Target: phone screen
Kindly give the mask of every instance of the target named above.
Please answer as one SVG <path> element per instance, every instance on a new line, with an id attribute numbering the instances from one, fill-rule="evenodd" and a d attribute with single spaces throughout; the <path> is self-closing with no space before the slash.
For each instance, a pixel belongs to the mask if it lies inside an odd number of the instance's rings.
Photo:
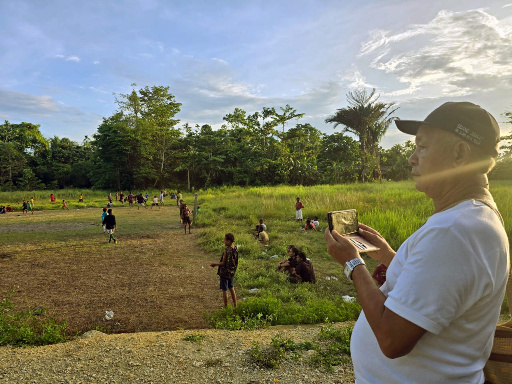
<path id="1" fill-rule="evenodd" d="M 329 227 L 331 231 L 334 229 L 340 234 L 342 235 L 357 232 L 358 228 L 357 211 L 355 210 L 344 210 L 342 211 L 334 211 L 328 213 L 328 217 Z"/>

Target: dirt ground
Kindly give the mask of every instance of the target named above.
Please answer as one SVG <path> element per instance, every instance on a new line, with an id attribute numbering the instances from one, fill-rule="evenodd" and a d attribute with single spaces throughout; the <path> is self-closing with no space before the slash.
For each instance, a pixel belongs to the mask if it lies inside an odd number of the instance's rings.
<path id="1" fill-rule="evenodd" d="M 0 227 L 0 236 L 5 238 L 0 253 L 0 292 L 3 298 L 10 289 L 14 291 L 13 300 L 19 308 L 30 309 L 44 307 L 51 314 L 68 321 L 68 333 L 74 334 L 93 329 L 115 333 L 207 328 L 203 313 L 221 308 L 222 301 L 215 269 L 208 265 L 220 255 L 205 254 L 197 245 L 199 231 L 193 228 L 191 234 L 184 235 L 183 230 L 179 224 L 179 214 L 176 206 L 165 206 L 160 209 L 114 208 L 118 224 L 117 236 L 118 244 L 108 243 L 108 237 L 103 234 L 99 218 L 102 211 L 86 209 L 71 211 L 40 211 L 32 216 L 4 215 Z M 105 319 L 105 311 L 114 311 L 112 320 Z M 219 253 L 224 245 L 219 244 Z"/>

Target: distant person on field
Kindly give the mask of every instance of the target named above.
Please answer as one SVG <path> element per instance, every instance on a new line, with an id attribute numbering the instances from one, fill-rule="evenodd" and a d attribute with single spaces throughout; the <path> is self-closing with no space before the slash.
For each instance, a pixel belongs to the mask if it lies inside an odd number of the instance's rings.
<path id="1" fill-rule="evenodd" d="M 14 212 L 14 211 L 11 205 L 8 204 L 6 208 L 6 212 Z"/>
<path id="2" fill-rule="evenodd" d="M 282 261 L 278 263 L 277 271 L 285 271 L 289 273 L 291 273 L 297 265 L 297 256 L 299 252 L 299 251 L 294 245 L 290 245 L 287 247 L 287 251 L 289 258 Z"/>
<path id="3" fill-rule="evenodd" d="M 198 214 L 202 212 L 200 206 L 197 206 L 196 213 Z"/>
<path id="4" fill-rule="evenodd" d="M 23 199 L 22 206 L 22 210 L 23 214 L 26 214 L 28 211 L 28 204 L 25 199 L 24 201 Z"/>
<path id="5" fill-rule="evenodd" d="M 295 212 L 296 221 L 299 221 L 299 219 L 302 223 L 303 219 L 302 208 L 304 208 L 304 206 L 299 197 L 297 197 L 296 200 L 295 206 L 296 214 Z"/>
<path id="6" fill-rule="evenodd" d="M 115 217 L 112 212 L 112 209 L 108 209 L 108 214 L 103 221 L 104 226 L 105 225 L 107 233 L 109 234 L 109 243 L 113 240 L 116 245 L 117 241 L 114 236 L 114 233 L 117 227 L 116 226 L 116 221 Z"/>
<path id="7" fill-rule="evenodd" d="M 103 233 L 106 233 L 106 224 L 105 226 L 104 221 L 106 217 L 107 215 L 108 217 L 107 208 L 103 208 L 103 210 L 101 216 L 101 221 L 103 229 Z"/>
<path id="8" fill-rule="evenodd" d="M 191 221 L 191 212 L 187 204 L 184 204 L 182 211 L 182 215 L 183 227 L 186 235 L 186 227 L 188 223 L 189 233 L 190 235 L 191 231 L 190 233 Z"/>
<path id="9" fill-rule="evenodd" d="M 116 192 L 115 197 L 116 201 L 118 201 L 118 192 Z"/>
<path id="10" fill-rule="evenodd" d="M 182 201 L 182 194 L 180 190 L 178 189 L 176 194 L 177 198 L 176 196 L 177 202 L 177 206 L 181 205 L 180 204 L 181 199 Z"/>
<path id="11" fill-rule="evenodd" d="M 257 239 L 259 237 L 259 233 L 262 231 L 266 231 L 267 229 L 266 223 L 265 225 L 262 218 L 261 220 L 260 218 L 259 222 L 260 223 L 255 226 L 255 231 L 256 231 L 254 235 Z"/>
<path id="12" fill-rule="evenodd" d="M 62 209 L 65 209 L 69 210 L 69 209 L 68 207 L 65 199 L 63 199 L 62 202 Z"/>
<path id="13" fill-rule="evenodd" d="M 315 226 L 310 218 L 307 218 L 306 223 L 304 227 L 305 230 L 316 230 Z"/>
<path id="14" fill-rule="evenodd" d="M 32 201 L 27 201 L 28 212 L 29 210 L 33 216 L 33 214 L 34 212 L 32 203 L 30 202 Z"/>
<path id="15" fill-rule="evenodd" d="M 138 211 L 142 205 L 144 208 L 148 208 L 145 205 L 145 201 L 143 196 L 141 192 L 140 194 L 136 196 L 136 198 L 138 205 Z"/>
<path id="16" fill-rule="evenodd" d="M 5 214 L 6 212 L 5 206 L 1 205 L 0 206 L 0 214 Z"/>
<path id="17" fill-rule="evenodd" d="M 299 251 L 297 257 L 297 265 L 294 270 L 291 274 L 290 282 L 308 282 L 313 284 L 316 283 L 316 279 L 314 271 L 313 266 L 310 260 L 308 260 L 304 252 Z M 296 277 L 296 280 L 291 279 Z"/>
<path id="18" fill-rule="evenodd" d="M 107 198 L 108 196 L 108 200 L 111 201 L 112 201 L 112 195 L 109 191 Z"/>
<path id="19" fill-rule="evenodd" d="M 34 197 L 31 197 L 30 201 L 32 205 L 32 207 L 35 207 L 34 201 Z"/>
<path id="20" fill-rule="evenodd" d="M 156 195 L 155 195 L 152 202 L 151 208 L 153 208 L 153 206 L 158 206 L 160 208 L 158 199 Z"/>
<path id="21" fill-rule="evenodd" d="M 316 226 L 314 227 L 318 229 L 319 223 L 319 221 L 318 216 L 315 216 L 313 220 L 312 219 L 312 223 Z"/>
<path id="22" fill-rule="evenodd" d="M 131 190 L 128 196 L 128 202 L 130 207 L 132 207 L 135 199 L 135 197 L 132 193 Z"/>
<path id="23" fill-rule="evenodd" d="M 51 194 L 50 197 L 51 203 L 54 203 L 56 200 L 55 196 L 53 195 L 55 194 Z"/>
<path id="24" fill-rule="evenodd" d="M 180 223 L 183 223 L 183 212 L 182 212 L 185 205 L 183 200 L 182 198 L 179 202 L 180 221 Z"/>
<path id="25" fill-rule="evenodd" d="M 79 197 L 79 202 L 83 202 L 83 194 L 81 193 Z"/>
<path id="26" fill-rule="evenodd" d="M 356 246 L 334 230 L 325 232 L 328 253 L 343 266 L 348 279 L 354 284 L 362 310 L 352 332 L 350 350 L 357 384 L 378 383 L 485 383 L 483 369 L 490 355 L 496 328 L 505 293 L 510 266 L 509 242 L 502 218 L 489 191 L 488 174 L 495 164 L 498 154 L 500 135 L 499 125 L 491 114 L 477 105 L 469 102 L 447 102 L 430 113 L 424 121 L 394 120 L 399 131 L 415 136 L 415 148 L 408 160 L 416 189 L 431 199 L 434 210 L 428 220 L 407 239 L 395 252 L 381 234 L 373 228 L 359 223 L 359 234 L 381 249 L 366 253 L 375 260 L 387 266 L 386 281 L 380 288 L 376 286 Z"/>
<path id="27" fill-rule="evenodd" d="M 160 194 L 160 205 L 164 205 L 164 195 L 165 197 L 164 191 L 161 191 Z"/>
<path id="28" fill-rule="evenodd" d="M 257 237 L 260 242 L 264 245 L 267 245 L 269 242 L 269 237 L 266 231 L 264 231 L 262 226 L 258 225 L 257 228 L 258 233 Z"/>
<path id="29" fill-rule="evenodd" d="M 111 199 L 110 201 L 108 201 L 106 205 L 108 207 L 106 208 L 111 208 L 113 207 L 113 203 Z"/>
<path id="30" fill-rule="evenodd" d="M 385 283 L 386 279 L 387 266 L 383 264 L 379 264 L 374 271 L 372 275 L 372 276 L 376 281 L 379 286 L 381 286 Z"/>
<path id="31" fill-rule="evenodd" d="M 119 199 L 122 204 L 124 204 L 125 196 L 122 191 L 121 193 L 120 191 Z"/>
<path id="32" fill-rule="evenodd" d="M 218 274 L 220 278 L 220 289 L 222 290 L 224 306 L 228 306 L 228 296 L 227 291 L 230 291 L 234 307 L 237 307 L 237 300 L 234 288 L 234 278 L 238 264 L 238 252 L 237 248 L 234 244 L 234 235 L 231 233 L 227 233 L 224 239 L 224 243 L 226 247 L 221 258 L 220 263 L 212 263 L 211 267 L 218 266 Z"/>

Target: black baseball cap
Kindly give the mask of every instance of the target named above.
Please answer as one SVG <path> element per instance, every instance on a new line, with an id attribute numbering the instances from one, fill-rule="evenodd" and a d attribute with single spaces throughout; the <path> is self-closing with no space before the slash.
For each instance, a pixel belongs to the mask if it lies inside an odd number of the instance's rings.
<path id="1" fill-rule="evenodd" d="M 395 120 L 396 125 L 400 131 L 415 136 L 420 126 L 434 126 L 448 131 L 457 135 L 480 148 L 494 157 L 498 156 L 497 145 L 500 140 L 500 129 L 498 124 L 494 117 L 488 112 L 479 106 L 469 102 L 446 102 L 428 115 L 424 121 L 402 120 Z"/>

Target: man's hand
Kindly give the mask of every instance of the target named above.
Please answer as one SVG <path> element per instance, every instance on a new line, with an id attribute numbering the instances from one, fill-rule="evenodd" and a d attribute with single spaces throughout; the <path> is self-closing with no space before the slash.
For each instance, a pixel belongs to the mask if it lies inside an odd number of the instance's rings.
<path id="1" fill-rule="evenodd" d="M 210 267 L 214 267 L 218 265 L 216 263 L 212 263 L 211 262 Z"/>
<path id="2" fill-rule="evenodd" d="M 380 248 L 379 250 L 367 252 L 368 256 L 369 256 L 375 260 L 380 262 L 389 267 L 390 262 L 394 257 L 396 253 L 390 246 L 384 238 L 379 232 L 372 228 L 364 224 L 359 223 L 359 235 L 360 235 L 371 243 Z"/>
<path id="3" fill-rule="evenodd" d="M 326 228 L 324 235 L 327 245 L 327 252 L 338 262 L 343 265 L 350 260 L 360 257 L 357 249 L 355 245 L 350 241 L 346 238 L 340 235 L 336 230 L 330 231 L 329 228 Z"/>

